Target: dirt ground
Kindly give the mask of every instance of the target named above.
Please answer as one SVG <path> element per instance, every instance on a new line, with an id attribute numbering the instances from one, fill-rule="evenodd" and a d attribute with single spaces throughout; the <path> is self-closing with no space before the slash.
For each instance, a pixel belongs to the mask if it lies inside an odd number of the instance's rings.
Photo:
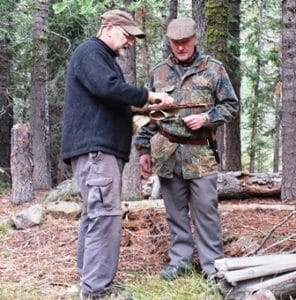
<path id="1" fill-rule="evenodd" d="M 0 233 L 0 283 L 18 283 L 23 286 L 30 285 L 42 290 L 45 299 L 53 299 L 47 296 L 54 292 L 59 294 L 60 299 L 66 299 L 66 295 L 69 290 L 78 284 L 78 275 L 76 271 L 76 254 L 77 232 L 80 220 L 73 220 L 60 217 L 56 218 L 46 214 L 43 225 L 24 230 L 11 229 L 6 233 Z M 264 254 L 288 252 L 296 253 L 296 238 L 289 238 L 284 242 L 279 242 L 296 233 L 296 214 L 287 218 L 295 209 L 295 203 L 283 203 L 278 199 L 260 199 L 238 200 L 220 201 L 219 207 L 222 223 L 225 257 L 231 257 L 247 255 L 258 249 L 267 235 L 272 233 L 263 246 L 263 250 L 272 245 Z M 138 274 L 156 274 L 168 264 L 167 252 L 169 245 L 169 236 L 164 211 L 157 211 L 153 209 L 127 213 L 124 217 L 119 267 L 116 278 L 116 282 L 127 282 L 132 279 Z M 0 220 L 33 204 L 42 203 L 44 194 L 40 193 L 33 202 L 17 206 L 10 205 L 9 195 L 0 196 Z M 286 205 L 283 210 L 273 208 L 289 204 L 289 210 Z M 245 206 L 253 203 L 257 207 L 249 208 Z M 198 269 L 198 258 L 196 254 L 196 263 Z M 231 208 L 235 204 L 236 209 Z"/>

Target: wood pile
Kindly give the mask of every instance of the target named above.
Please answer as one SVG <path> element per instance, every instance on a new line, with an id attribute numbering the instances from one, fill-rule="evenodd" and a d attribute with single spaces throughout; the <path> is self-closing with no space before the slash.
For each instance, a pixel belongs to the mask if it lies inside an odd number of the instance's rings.
<path id="1" fill-rule="evenodd" d="M 261 299 L 295 299 L 296 295 L 296 254 L 274 254 L 274 255 L 228 258 L 220 259 L 215 261 L 215 266 L 218 271 L 219 287 L 226 300 Z M 269 291 L 270 296 L 266 296 L 263 298 L 256 298 L 255 294 L 264 291 Z"/>

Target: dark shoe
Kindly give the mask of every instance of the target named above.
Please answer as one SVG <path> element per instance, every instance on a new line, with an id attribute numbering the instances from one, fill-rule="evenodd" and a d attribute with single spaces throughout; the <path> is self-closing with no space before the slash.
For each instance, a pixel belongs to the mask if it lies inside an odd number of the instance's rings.
<path id="1" fill-rule="evenodd" d="M 117 296 L 117 294 L 110 288 L 108 288 L 106 289 L 100 293 L 95 295 L 93 294 L 84 294 L 81 289 L 79 296 L 79 300 L 93 300 L 106 299 L 108 297 Z"/>
<path id="2" fill-rule="evenodd" d="M 160 273 L 160 279 L 162 279 L 168 281 L 172 281 L 176 279 L 178 277 L 184 275 L 188 272 L 189 267 L 173 266 L 168 266 L 165 270 Z"/>

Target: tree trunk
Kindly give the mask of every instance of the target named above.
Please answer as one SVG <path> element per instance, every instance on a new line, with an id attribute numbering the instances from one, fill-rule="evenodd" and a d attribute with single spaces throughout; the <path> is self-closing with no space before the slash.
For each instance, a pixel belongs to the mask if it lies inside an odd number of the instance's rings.
<path id="1" fill-rule="evenodd" d="M 263 46 L 262 45 L 262 28 L 263 8 L 263 4 L 264 0 L 259 0 L 258 3 L 259 12 L 258 29 L 258 45 L 256 61 L 256 74 L 257 74 L 254 85 L 254 100 L 251 107 L 251 123 L 250 150 L 250 155 L 249 172 L 255 172 L 256 167 L 255 162 L 256 164 L 256 159 L 258 148 L 257 144 L 258 140 L 258 130 L 260 121 L 259 118 L 260 96 L 260 87 L 261 61 L 261 55 Z"/>
<path id="2" fill-rule="evenodd" d="M 206 2 L 206 21 L 207 19 L 206 28 L 206 51 L 210 54 L 215 58 L 219 60 L 225 64 L 227 61 L 227 53 L 228 21 L 229 9 L 227 5 L 227 0 L 210 0 Z M 224 163 L 225 143 L 225 134 L 224 130 L 225 126 L 220 126 L 218 130 L 217 137 L 217 141 L 220 158 L 220 167 L 222 171 L 225 167 Z"/>
<path id="3" fill-rule="evenodd" d="M 48 27 L 48 0 L 40 0 L 34 5 L 34 13 L 35 21 L 33 31 L 33 42 L 34 46 L 33 51 L 33 63 L 31 79 L 32 80 L 31 99 L 31 109 L 30 122 L 32 131 L 33 153 L 34 168 L 33 175 L 33 187 L 37 190 L 51 188 L 51 178 L 49 152 L 49 126 L 48 105 L 46 85 L 47 77 L 47 49 Z"/>
<path id="4" fill-rule="evenodd" d="M 170 50 L 169 41 L 165 34 L 166 34 L 167 25 L 168 25 L 171 20 L 177 18 L 178 12 L 178 0 L 170 0 L 169 13 L 169 14 L 168 18 L 165 18 L 165 14 L 163 14 L 163 18 L 165 19 L 163 29 L 163 57 L 164 59 L 167 58 L 170 53 Z M 167 7 L 164 7 L 164 11 L 166 8 Z"/>
<path id="5" fill-rule="evenodd" d="M 239 59 L 240 55 L 240 48 L 239 44 L 240 36 L 240 0 L 230 0 L 229 4 L 231 15 L 231 21 L 229 21 L 229 32 L 230 34 L 237 44 L 233 49 L 233 53 L 229 53 L 228 62 L 226 68 L 235 91 L 240 103 L 240 88 L 241 84 L 240 67 Z M 238 171 L 242 169 L 241 160 L 241 147 L 240 124 L 240 112 L 236 118 L 236 119 L 225 125 L 225 171 Z"/>
<path id="6" fill-rule="evenodd" d="M 275 123 L 274 144 L 274 149 L 273 168 L 273 172 L 275 173 L 279 171 L 280 157 L 280 152 L 281 138 L 280 140 L 281 132 L 281 119 L 282 99 L 282 86 L 281 82 L 278 82 L 274 95 L 275 105 Z"/>
<path id="7" fill-rule="evenodd" d="M 3 38 L 0 42 L 0 135 L 1 139 L 0 150 L 0 182 L 10 182 L 10 157 L 11 130 L 13 123 L 13 105 L 12 100 L 10 95 L 11 81 L 11 66 L 9 42 L 8 38 Z"/>
<path id="8" fill-rule="evenodd" d="M 11 139 L 11 164 L 12 186 L 12 198 L 11 200 L 13 204 L 19 204 L 33 200 L 33 165 L 32 142 L 32 138 L 30 130 L 30 126 L 27 124 L 17 124 L 12 128 Z"/>
<path id="9" fill-rule="evenodd" d="M 283 114 L 282 118 L 283 126 L 283 180 L 281 194 L 282 200 L 296 199 L 296 183 L 295 179 L 296 175 L 296 125 L 295 121 L 296 105 L 296 84 L 295 86 L 296 78 L 295 70 L 296 68 L 296 50 L 295 46 L 296 32 L 295 30 L 296 26 L 296 0 L 283 0 L 282 3 L 283 20 L 282 37 L 282 69 L 283 91 Z"/>
<path id="10" fill-rule="evenodd" d="M 142 58 L 142 63 L 144 67 L 145 71 L 145 78 L 146 80 L 149 76 L 150 69 L 149 58 L 149 47 L 147 38 L 146 36 L 143 40 Z M 147 27 L 147 23 L 145 11 L 142 8 L 142 23 L 143 31 L 145 32 Z M 145 83 L 146 85 L 146 82 Z"/>
<path id="11" fill-rule="evenodd" d="M 131 153 L 129 159 L 131 160 L 125 165 L 122 180 L 122 200 L 135 200 L 140 198 L 140 179 L 139 160 L 137 152 L 132 142 L 132 148 Z M 135 48 L 135 44 L 133 47 L 126 51 L 126 55 L 123 57 L 119 57 L 118 62 L 123 72 L 126 82 L 132 85 L 136 86 L 136 71 Z M 126 0 L 124 5 L 128 6 L 131 2 L 130 0 Z"/>
<path id="12" fill-rule="evenodd" d="M 203 51 L 205 43 L 204 37 L 205 38 L 206 18 L 206 3 L 205 5 L 206 0 L 192 0 L 192 17 L 195 21 L 197 24 L 197 28 L 199 43 L 199 48 Z"/>

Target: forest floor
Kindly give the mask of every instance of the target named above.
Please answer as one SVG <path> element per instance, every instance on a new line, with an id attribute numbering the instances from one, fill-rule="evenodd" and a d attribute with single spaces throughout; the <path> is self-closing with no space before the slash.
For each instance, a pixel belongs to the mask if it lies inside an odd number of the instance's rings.
<path id="1" fill-rule="evenodd" d="M 0 299 L 15 299 L 9 295 L 27 294 L 31 293 L 32 297 L 18 299 L 76 299 L 78 287 L 78 275 L 76 269 L 76 249 L 79 220 L 61 218 L 55 218 L 47 214 L 42 225 L 23 230 L 9 229 L 8 231 L 0 230 Z M 262 249 L 267 249 L 270 245 L 274 245 L 264 253 L 296 252 L 296 239 L 291 238 L 282 243 L 274 244 L 296 233 L 296 216 L 287 218 L 295 208 L 295 203 L 283 203 L 278 199 L 257 199 L 220 201 L 219 206 L 222 224 L 225 256 L 230 257 L 244 256 L 260 248 L 265 237 L 270 234 Z M 127 213 L 124 218 L 119 267 L 115 282 L 124 284 L 133 280 L 137 275 L 157 275 L 168 263 L 167 251 L 169 246 L 169 236 L 164 211 L 152 209 L 148 209 L 140 211 Z M 44 194 L 40 193 L 33 202 L 15 206 L 11 205 L 9 194 L 0 196 L 0 219 L 11 215 L 33 204 L 42 203 Z M 198 267 L 198 259 L 196 255 L 196 264 Z M 250 207 L 251 203 L 255 207 Z"/>

